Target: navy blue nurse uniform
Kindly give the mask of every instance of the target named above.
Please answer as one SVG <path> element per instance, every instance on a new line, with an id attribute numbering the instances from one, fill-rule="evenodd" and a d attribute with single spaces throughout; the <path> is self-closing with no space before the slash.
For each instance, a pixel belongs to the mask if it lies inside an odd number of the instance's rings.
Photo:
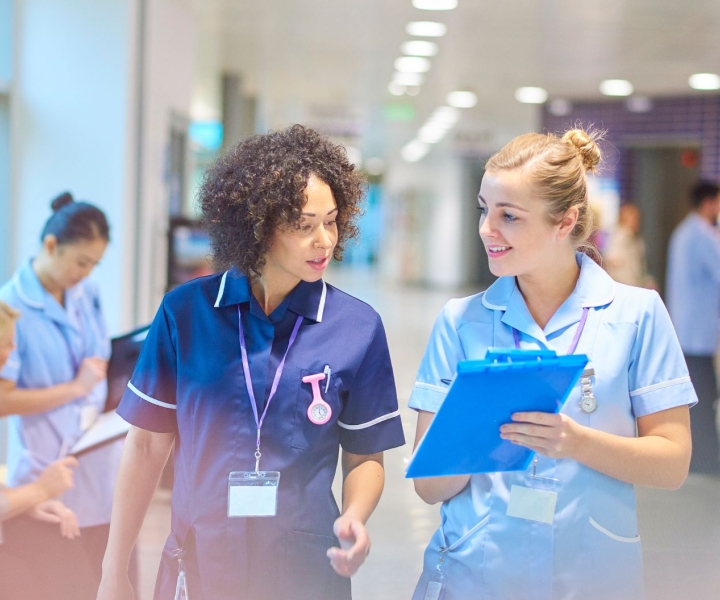
<path id="1" fill-rule="evenodd" d="M 118 412 L 133 425 L 153 432 L 175 432 L 175 480 L 172 498 L 172 531 L 165 546 L 154 599 L 173 599 L 178 569 L 173 550 L 183 548 L 191 598 L 195 600 L 249 599 L 258 600 L 345 600 L 351 597 L 349 579 L 338 576 L 331 567 L 325 551 L 338 544 L 332 528 L 339 511 L 330 487 L 337 467 L 339 446 L 351 453 L 365 455 L 384 451 L 404 444 L 393 373 L 381 318 L 370 306 L 321 281 L 300 283 L 272 313 L 266 316 L 250 291 L 248 279 L 236 270 L 196 279 L 167 294 L 156 316 Z M 276 517 L 228 518 L 228 473 L 255 470 L 256 425 L 244 378 L 239 341 L 239 313 L 243 321 L 253 388 L 261 412 L 269 394 L 274 373 L 284 354 L 298 315 L 303 317 L 298 336 L 287 357 L 278 390 L 269 407 L 262 430 L 261 469 L 281 471 Z M 332 419 L 323 425 L 313 424 L 306 415 L 313 398 L 310 384 L 302 383 L 303 376 L 323 372 L 327 366 L 331 371 L 328 391 L 321 382 L 324 400 L 332 407 Z"/>

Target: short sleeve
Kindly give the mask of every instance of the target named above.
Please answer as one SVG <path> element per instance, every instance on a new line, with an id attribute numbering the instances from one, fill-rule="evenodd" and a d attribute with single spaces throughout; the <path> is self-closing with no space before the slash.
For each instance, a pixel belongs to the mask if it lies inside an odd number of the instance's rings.
<path id="1" fill-rule="evenodd" d="M 465 358 L 460 341 L 457 328 L 451 315 L 451 302 L 443 308 L 436 320 L 427 346 L 418 371 L 414 388 L 409 401 L 410 408 L 429 412 L 436 413 L 444 400 L 452 380 L 456 372 L 458 362 Z"/>
<path id="2" fill-rule="evenodd" d="M 0 378 L 17 383 L 20 374 L 22 362 L 20 348 L 21 342 L 19 329 L 19 325 L 16 321 L 15 326 L 15 347 L 10 354 L 7 360 L 0 370 Z"/>
<path id="3" fill-rule="evenodd" d="M 356 454 L 366 455 L 384 451 L 395 447 L 402 446 L 405 442 L 398 404 L 395 382 L 385 331 L 380 317 L 376 315 L 375 329 L 371 340 L 365 352 L 364 357 L 346 394 L 343 409 L 337 420 L 340 428 L 340 442 L 344 450 Z"/>
<path id="4" fill-rule="evenodd" d="M 140 428 L 154 432 L 165 433 L 175 432 L 177 428 L 176 411 L 177 367 L 174 324 L 163 302 L 157 313 L 149 331 L 134 371 L 117 411 L 126 421 Z"/>
<path id="5" fill-rule="evenodd" d="M 629 382 L 630 394 L 634 415 L 640 417 L 674 407 L 697 404 L 697 397 L 691 382 L 681 348 L 666 308 L 656 292 L 652 292 L 638 328 L 637 336 L 631 352 L 629 368 Z"/>

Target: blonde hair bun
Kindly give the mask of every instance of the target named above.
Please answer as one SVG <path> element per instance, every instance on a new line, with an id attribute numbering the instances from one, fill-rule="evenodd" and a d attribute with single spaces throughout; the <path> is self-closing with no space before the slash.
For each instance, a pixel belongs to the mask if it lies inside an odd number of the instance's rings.
<path id="1" fill-rule="evenodd" d="M 602 136 L 600 132 L 594 131 L 587 132 L 581 129 L 574 129 L 566 131 L 561 140 L 574 146 L 581 158 L 583 166 L 587 172 L 594 173 L 602 158 L 600 149 L 597 143 Z"/>

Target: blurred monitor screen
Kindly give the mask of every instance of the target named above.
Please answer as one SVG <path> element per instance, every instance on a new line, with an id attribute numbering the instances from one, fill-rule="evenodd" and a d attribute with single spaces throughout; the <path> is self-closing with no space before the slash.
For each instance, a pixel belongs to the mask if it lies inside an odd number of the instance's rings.
<path id="1" fill-rule="evenodd" d="M 168 268 L 168 290 L 197 277 L 214 273 L 210 257 L 211 253 L 209 237 L 197 221 L 186 219 L 174 219 L 170 221 L 168 257 L 169 261 Z"/>

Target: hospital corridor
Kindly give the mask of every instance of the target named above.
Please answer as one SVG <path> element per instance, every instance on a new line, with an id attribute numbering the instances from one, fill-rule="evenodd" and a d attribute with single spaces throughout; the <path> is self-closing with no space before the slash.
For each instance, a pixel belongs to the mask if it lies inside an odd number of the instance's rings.
<path id="1" fill-rule="evenodd" d="M 720 4 L 717 0 L 502 0 L 0 0 L 0 600 L 716 600 L 720 595 Z"/>

